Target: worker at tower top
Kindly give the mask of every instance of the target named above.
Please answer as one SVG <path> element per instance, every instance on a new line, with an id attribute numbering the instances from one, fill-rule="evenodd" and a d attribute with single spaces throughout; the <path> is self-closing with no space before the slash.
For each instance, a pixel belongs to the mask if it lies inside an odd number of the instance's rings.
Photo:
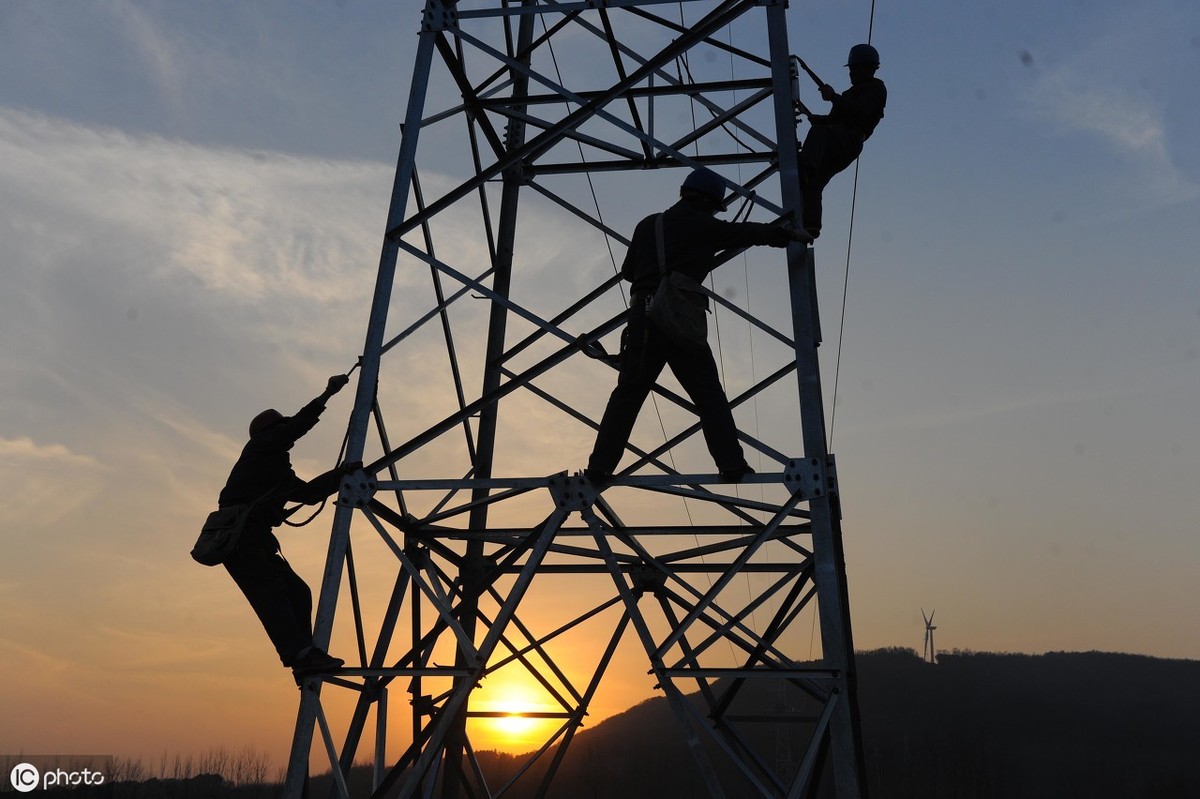
<path id="1" fill-rule="evenodd" d="M 718 251 L 755 245 L 785 246 L 791 241 L 812 241 L 804 232 L 775 224 L 727 222 L 714 217 L 725 208 L 726 183 L 717 173 L 704 168 L 692 171 L 682 183 L 679 201 L 661 214 L 649 215 L 636 226 L 620 274 L 632 282 L 628 323 L 622 334 L 618 382 L 607 404 L 585 474 L 598 487 L 612 479 L 641 407 L 665 364 L 669 364 L 674 375 L 690 397 L 698 413 L 707 446 L 724 481 L 736 482 L 753 471 L 746 461 L 738 439 L 734 419 L 707 340 L 682 341 L 671 336 L 649 313 L 652 298 L 669 273 L 679 273 L 698 283 L 716 267 Z M 694 300 L 701 309 L 707 309 L 707 296 L 698 293 Z"/>
<path id="2" fill-rule="evenodd" d="M 248 439 L 219 496 L 219 507 L 255 503 L 237 545 L 223 565 L 253 607 L 285 667 L 291 668 L 298 681 L 309 674 L 328 672 L 343 665 L 344 661 L 328 654 L 313 644 L 311 591 L 281 555 L 279 541 L 271 530 L 286 520 L 285 502 L 317 504 L 336 491 L 342 474 L 360 468 L 361 464 L 343 465 L 306 482 L 295 474 L 288 454 L 297 441 L 316 425 L 329 399 L 349 383 L 346 375 L 330 376 L 325 391 L 289 418 L 273 408 L 260 413 L 250 422 Z"/>
<path id="3" fill-rule="evenodd" d="M 820 234 L 822 222 L 822 193 L 829 181 L 855 161 L 861 152 L 865 141 L 869 138 L 884 115 L 887 93 L 885 83 L 874 76 L 880 65 L 879 52 L 871 44 L 856 44 L 850 50 L 847 62 L 851 87 L 839 94 L 828 83 L 822 83 L 819 89 L 822 99 L 832 104 L 827 115 L 808 114 L 811 127 L 799 152 L 799 165 L 803 223 L 806 231 L 815 238 Z"/>

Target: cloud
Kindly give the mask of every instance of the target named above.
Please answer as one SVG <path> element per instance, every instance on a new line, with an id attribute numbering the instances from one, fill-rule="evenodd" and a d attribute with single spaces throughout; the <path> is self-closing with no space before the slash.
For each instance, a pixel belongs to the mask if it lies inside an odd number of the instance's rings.
<path id="1" fill-rule="evenodd" d="M 235 387 L 291 354 L 328 372 L 322 362 L 350 360 L 371 292 L 389 180 L 389 167 L 366 162 L 336 162 L 233 150 L 215 150 L 152 136 L 134 136 L 0 108 L 0 226 L 5 240 L 6 289 L 0 300 L 0 335 L 23 344 L 0 355 L 8 389 L 62 398 L 62 405 L 127 400 L 148 388 L 189 404 L 221 377 Z"/>
<path id="2" fill-rule="evenodd" d="M 19 232 L 53 248 L 41 264 L 62 269 L 69 264 L 53 259 L 85 246 L 103 263 L 104 247 L 121 240 L 141 276 L 164 281 L 193 276 L 203 289 L 221 293 L 224 299 L 252 303 L 269 298 L 321 300 L 344 298 L 349 292 L 344 276 L 365 264 L 373 268 L 389 177 L 388 167 L 368 162 L 335 162 L 237 150 L 221 151 L 150 136 L 133 136 L 114 130 L 92 128 L 0 108 L 0 151 L 4 157 L 5 200 L 19 220 Z"/>
<path id="3" fill-rule="evenodd" d="M 1145 71 L 1146 53 L 1155 53 L 1154 70 L 1159 76 L 1188 68 L 1186 52 L 1164 50 L 1161 43 L 1172 40 L 1172 26 L 1182 23 L 1174 13 L 1150 14 L 1122 10 L 1101 21 L 1083 46 L 1066 54 L 1038 77 L 1027 98 L 1033 111 L 1065 132 L 1080 132 L 1098 137 L 1122 156 L 1133 173 L 1127 185 L 1148 204 L 1161 205 L 1190 201 L 1200 195 L 1200 186 L 1178 166 L 1179 160 L 1170 143 L 1182 140 L 1169 134 L 1167 108 L 1170 102 L 1170 84 L 1167 80 L 1156 79 Z"/>
<path id="4" fill-rule="evenodd" d="M 167 37 L 156 25 L 152 17 L 127 0 L 106 7 L 122 25 L 142 62 L 163 91 L 165 97 L 173 109 L 178 112 L 184 108 L 185 100 L 183 88 L 184 75 Z"/>
<path id="5" fill-rule="evenodd" d="M 238 451 L 248 417 L 267 405 L 296 408 L 320 391 L 325 377 L 352 364 L 371 296 L 390 178 L 388 165 L 315 159 L 198 146 L 190 143 L 88 126 L 0 107 L 0 237 L 4 242 L 5 289 L 0 295 L 0 383 L 0 472 L 9 496 L 0 509 L 0 530 L 22 542 L 0 576 L 26 585 L 31 572 L 66 551 L 80 560 L 112 554 L 145 556 L 164 536 L 205 513 Z M 302 456 L 322 445 L 336 453 L 340 432 L 331 424 L 328 443 L 315 434 Z"/>
<path id="6" fill-rule="evenodd" d="M 0 431 L 10 449 L 75 456 L 67 483 L 71 502 L 54 503 L 64 484 L 16 469 L 11 475 L 38 526 L 48 522 L 35 507 L 54 506 L 54 519 L 75 512 L 56 534 L 82 537 L 95 524 L 128 547 L 149 544 L 161 529 L 181 526 L 210 504 L 241 444 L 247 418 L 265 406 L 296 409 L 318 392 L 329 374 L 350 368 L 361 340 L 374 286 L 391 178 L 390 165 L 218 148 L 76 123 L 0 107 L 0 220 L 10 272 L 0 303 L 0 337 L 22 344 L 0 352 Z M 563 295 L 598 280 L 596 269 L 607 266 L 600 241 L 546 220 L 553 210 L 533 200 L 524 206 L 528 234 L 518 255 L 520 300 L 547 318 L 560 309 Z M 392 415 L 392 443 L 405 440 L 456 408 L 441 329 L 436 319 L 386 358 L 382 404 Z M 440 217 L 436 228 L 437 256 L 473 278 L 486 271 L 490 258 L 474 215 Z M 435 303 L 427 266 L 405 255 L 397 273 L 388 336 L 395 335 Z M 467 293 L 451 309 L 470 400 L 484 352 L 471 344 L 487 331 L 487 305 Z M 328 466 L 340 443 L 351 393 L 332 402 L 326 420 L 295 453 L 297 470 Z M 436 452 L 423 453 L 422 469 L 459 475 L 461 468 L 427 462 L 462 455 L 462 434 L 456 430 Z M 507 422 L 530 434 L 552 428 L 545 407 Z M 449 190 L 456 182 L 431 171 L 421 174 L 427 200 Z M 529 324 L 513 318 L 512 334 L 524 336 Z"/>
<path id="7" fill-rule="evenodd" d="M 46 529 L 95 496 L 106 478 L 107 468 L 91 456 L 77 453 L 62 444 L 41 444 L 28 437 L 0 438 L 0 482 L 6 486 L 6 501 L 0 505 L 0 525 L 7 531 Z"/>
<path id="8" fill-rule="evenodd" d="M 41 462 L 70 466 L 94 467 L 99 465 L 95 459 L 89 456 L 74 453 L 61 444 L 40 445 L 27 437 L 8 439 L 0 437 L 0 458 Z"/>

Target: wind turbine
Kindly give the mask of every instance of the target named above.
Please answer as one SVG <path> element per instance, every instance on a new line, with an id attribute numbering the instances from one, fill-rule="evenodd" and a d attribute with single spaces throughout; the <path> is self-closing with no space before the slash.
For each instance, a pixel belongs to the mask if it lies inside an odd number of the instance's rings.
<path id="1" fill-rule="evenodd" d="M 925 622 L 925 636 L 923 654 L 923 660 L 931 664 L 936 663 L 936 653 L 934 645 L 934 639 L 933 632 L 938 628 L 932 623 L 936 610 L 931 611 L 927 617 L 922 609 L 922 615 Z"/>

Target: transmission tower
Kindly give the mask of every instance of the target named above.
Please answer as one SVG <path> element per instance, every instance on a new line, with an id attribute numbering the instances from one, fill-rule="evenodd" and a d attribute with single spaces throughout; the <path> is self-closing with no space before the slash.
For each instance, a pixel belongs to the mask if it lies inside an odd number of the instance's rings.
<path id="1" fill-rule="evenodd" d="M 727 387 L 739 421 L 740 435 L 758 472 L 734 487 L 690 466 L 710 467 L 693 407 L 668 380 L 660 381 L 627 448 L 623 467 L 601 494 L 579 474 L 616 375 L 614 357 L 627 309 L 616 263 L 638 218 L 670 205 L 686 172 L 703 164 L 721 173 L 736 199 L 732 216 L 798 222 L 796 89 L 783 0 L 491 0 L 427 0 L 421 19 L 413 75 L 345 457 L 367 465 L 341 485 L 316 616 L 315 641 L 348 658 L 347 668 L 303 683 L 285 795 L 299 797 L 309 775 L 332 767 L 335 795 L 348 796 L 347 774 L 355 761 L 374 762 L 372 796 L 416 797 L 546 795 L 614 674 L 664 697 L 702 796 L 805 797 L 833 789 L 838 797 L 866 796 L 836 477 L 827 445 L 817 353 L 820 341 L 812 251 L 804 246 L 728 254 L 763 290 L 713 291 L 718 346 L 739 354 L 723 360 Z M 504 717 L 537 721 L 547 734 L 499 785 L 479 756 L 480 725 Z M 538 689 L 542 702 L 514 711 L 483 702 L 492 686 L 514 675 Z M 779 725 L 786 725 L 799 759 L 776 759 Z"/>

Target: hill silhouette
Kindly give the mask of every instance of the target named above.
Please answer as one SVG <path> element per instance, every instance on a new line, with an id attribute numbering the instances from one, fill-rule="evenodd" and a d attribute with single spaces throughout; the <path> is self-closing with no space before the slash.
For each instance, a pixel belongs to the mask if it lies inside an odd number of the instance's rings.
<path id="1" fill-rule="evenodd" d="M 860 702 L 866 759 L 873 797 L 1020 797 L 1032 799 L 1163 797 L 1200 797 L 1200 662 L 1095 652 L 1030 655 L 962 653 L 942 655 L 936 667 L 923 663 L 913 651 L 897 650 L 860 655 Z"/>
<path id="2" fill-rule="evenodd" d="M 1098 652 L 1033 654 L 954 653 L 940 655 L 938 666 L 926 664 L 910 649 L 888 649 L 858 654 L 860 711 L 871 799 L 1181 799 L 1200 796 L 1200 662 Z M 707 795 L 665 699 L 654 697 L 578 733 L 546 795 L 554 799 L 696 799 Z M 223 753 L 180 766 L 147 780 L 140 763 L 125 764 L 107 788 L 117 798 L 189 797 L 196 799 L 245 799 L 279 795 L 279 785 L 266 785 L 266 762 L 252 752 L 234 757 Z M 535 797 L 547 767 L 546 757 L 521 772 L 527 757 L 484 751 L 477 756 L 494 794 L 511 779 L 517 779 L 502 795 L 510 799 Z M 775 724 L 746 729 L 746 738 L 768 763 L 776 763 L 783 755 Z M 778 707 L 779 695 L 745 691 L 736 711 L 750 716 Z M 353 797 L 370 795 L 370 768 L 359 765 L 349 777 Z M 738 775 L 727 768 L 719 772 L 729 798 L 751 795 Z M 331 796 L 329 774 L 313 778 L 308 796 Z M 826 783 L 821 797 L 834 795 Z"/>
<path id="3" fill-rule="evenodd" d="M 869 786 L 873 799 L 1083 799 L 1200 798 L 1200 662 L 1095 652 L 1036 655 L 973 653 L 943 654 L 936 666 L 924 663 L 912 649 L 890 649 L 858 654 L 859 696 Z M 558 799 L 691 799 L 707 795 L 664 698 L 653 698 L 578 733 L 547 795 Z M 485 751 L 479 756 L 493 790 L 515 775 L 524 758 Z M 503 796 L 518 799 L 534 796 L 546 768 L 541 762 L 528 770 Z M 748 736 L 769 761 L 779 754 L 774 724 Z M 746 795 L 736 773 L 721 773 L 730 797 Z M 746 700 L 764 709 L 772 699 L 751 696 Z"/>
<path id="4" fill-rule="evenodd" d="M 912 649 L 888 649 L 858 654 L 860 708 L 870 795 L 875 799 L 1173 799 L 1200 796 L 1200 662 L 1098 652 L 1033 654 L 943 653 L 937 666 L 924 663 Z M 578 733 L 547 795 L 555 799 L 693 799 L 707 795 L 664 698 L 653 698 Z M 517 774 L 524 757 L 481 751 L 480 761 L 493 791 Z M 503 796 L 518 799 L 535 796 L 546 766 L 540 761 L 523 774 Z M 769 762 L 780 753 L 773 724 L 749 737 Z M 737 775 L 725 770 L 721 776 L 729 797 L 748 796 Z M 764 709 L 779 698 L 749 696 L 748 703 Z M 353 779 L 368 794 L 365 769 Z M 314 795 L 321 796 L 328 783 L 318 778 Z M 820 796 L 833 796 L 826 783 Z"/>

